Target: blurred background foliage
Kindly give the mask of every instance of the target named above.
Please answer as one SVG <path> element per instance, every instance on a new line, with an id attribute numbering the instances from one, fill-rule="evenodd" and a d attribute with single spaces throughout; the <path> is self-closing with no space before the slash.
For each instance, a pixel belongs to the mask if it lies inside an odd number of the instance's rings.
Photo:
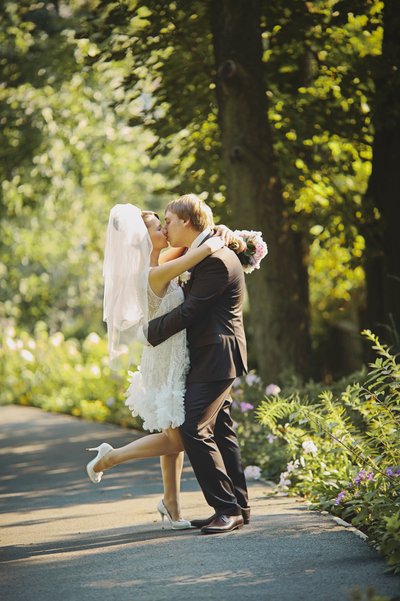
<path id="1" fill-rule="evenodd" d="M 3 0 L 0 21 L 0 118 L 1 122 L 0 259 L 0 318 L 2 325 L 32 336 L 39 321 L 47 324 L 50 336 L 58 331 L 67 339 L 85 340 L 92 331 L 104 336 L 102 320 L 102 255 L 108 212 L 116 202 L 132 202 L 144 208 L 161 211 L 172 195 L 189 191 L 200 193 L 212 206 L 217 219 L 240 228 L 242 215 L 233 213 L 226 190 L 219 135 L 209 2 L 162 2 L 89 0 L 21 2 Z M 365 280 L 365 228 L 379 222 L 380 212 L 364 202 L 371 170 L 373 134 L 371 107 L 374 92 L 373 67 L 382 50 L 382 1 L 362 0 L 350 3 L 335 0 L 295 3 L 280 2 L 259 2 L 268 113 L 282 182 L 288 226 L 304 235 L 307 249 L 300 259 L 307 262 L 309 276 L 313 377 L 328 381 L 360 368 L 364 359 L 359 334 L 366 309 Z M 255 348 L 251 345 L 250 366 L 262 370 Z M 253 326 L 247 317 L 248 336 L 251 343 Z M 262 267 L 268 270 L 268 257 Z"/>

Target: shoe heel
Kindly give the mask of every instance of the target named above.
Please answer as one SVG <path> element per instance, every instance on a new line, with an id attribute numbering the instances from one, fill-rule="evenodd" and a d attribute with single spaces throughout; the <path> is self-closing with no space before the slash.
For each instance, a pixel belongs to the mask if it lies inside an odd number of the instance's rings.
<path id="1" fill-rule="evenodd" d="M 164 524 L 164 518 L 165 518 L 164 514 L 160 512 L 161 519 L 162 523 L 161 528 L 163 530 L 165 529 Z"/>

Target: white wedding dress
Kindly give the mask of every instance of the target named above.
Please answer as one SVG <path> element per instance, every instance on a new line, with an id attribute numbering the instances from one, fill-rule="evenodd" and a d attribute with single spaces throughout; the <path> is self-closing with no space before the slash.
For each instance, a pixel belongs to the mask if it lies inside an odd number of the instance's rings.
<path id="1" fill-rule="evenodd" d="M 148 431 L 159 431 L 171 427 L 177 427 L 183 423 L 185 415 L 184 410 L 184 399 L 186 375 L 189 368 L 189 355 L 187 344 L 186 330 L 182 330 L 154 348 L 146 345 L 143 350 L 140 367 L 135 373 L 130 372 L 130 385 L 127 391 L 127 398 L 125 403 L 131 411 L 133 416 L 140 416 L 143 420 L 143 427 Z M 158 296 L 148 287 L 148 314 L 149 319 L 160 316 L 170 311 L 183 302 L 184 295 L 182 290 L 176 281 L 171 281 L 163 298 Z"/>

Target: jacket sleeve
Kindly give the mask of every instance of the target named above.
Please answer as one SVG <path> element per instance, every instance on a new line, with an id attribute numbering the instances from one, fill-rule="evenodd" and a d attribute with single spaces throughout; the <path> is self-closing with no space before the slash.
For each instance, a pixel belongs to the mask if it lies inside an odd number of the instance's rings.
<path id="1" fill-rule="evenodd" d="M 193 282 L 189 293 L 183 303 L 165 315 L 156 318 L 150 321 L 148 325 L 147 339 L 152 346 L 156 346 L 178 332 L 188 327 L 193 323 L 202 318 L 207 311 L 209 311 L 224 291 L 228 283 L 228 271 L 223 261 L 214 255 L 201 262 L 195 269 L 193 275 Z"/>

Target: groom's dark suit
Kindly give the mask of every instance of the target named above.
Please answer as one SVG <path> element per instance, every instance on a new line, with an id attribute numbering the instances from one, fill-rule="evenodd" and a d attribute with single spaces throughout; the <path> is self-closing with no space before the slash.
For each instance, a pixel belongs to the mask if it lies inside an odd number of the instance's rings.
<path id="1" fill-rule="evenodd" d="M 220 514 L 237 515 L 241 513 L 240 508 L 248 505 L 247 490 L 236 435 L 232 426 L 229 392 L 234 378 L 247 370 L 246 344 L 242 316 L 242 308 L 244 292 L 244 276 L 242 267 L 236 254 L 224 246 L 193 268 L 190 279 L 184 288 L 185 301 L 169 313 L 149 321 L 147 338 L 152 346 L 156 346 L 185 327 L 187 331 L 191 367 L 187 377 L 187 387 L 185 397 L 185 422 L 180 428 L 186 450 L 207 502 Z"/>

